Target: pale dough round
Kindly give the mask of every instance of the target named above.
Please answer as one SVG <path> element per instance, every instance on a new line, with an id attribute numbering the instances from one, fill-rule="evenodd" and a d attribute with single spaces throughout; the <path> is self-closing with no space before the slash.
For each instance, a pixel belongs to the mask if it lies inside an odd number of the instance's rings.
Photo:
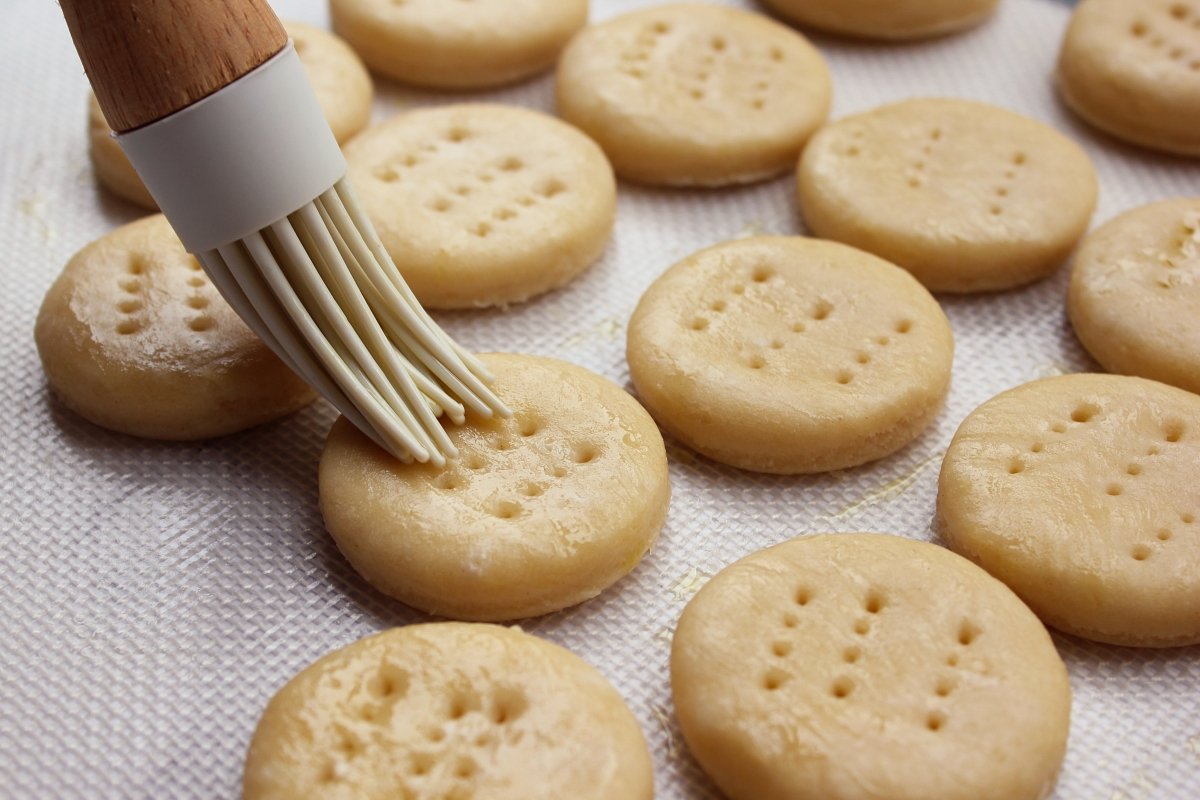
<path id="1" fill-rule="evenodd" d="M 805 222 L 816 235 L 850 244 L 876 254 L 912 272 L 930 291 L 971 292 L 1007 289 L 1041 279 L 1057 269 L 1086 230 L 1096 202 L 1099 185 L 1090 160 L 1079 146 L 1043 123 L 994 106 L 962 100 L 924 99 L 905 101 L 839 120 L 818 132 L 804 152 L 798 172 L 799 198 Z"/>
<path id="2" fill-rule="evenodd" d="M 642 558 L 664 524 L 670 493 L 664 444 L 655 424 L 635 400 L 607 379 L 565 362 L 526 355 L 492 354 L 483 359 L 497 377 L 492 387 L 513 412 L 512 419 L 476 420 L 447 429 L 461 456 L 442 471 L 428 465 L 398 463 L 343 419 L 333 426 L 320 463 L 320 495 L 326 526 L 353 567 L 375 588 L 416 608 L 452 618 L 495 621 L 538 616 L 591 599 L 631 570 Z"/>
<path id="3" fill-rule="evenodd" d="M 484 88 L 521 80 L 551 67 L 569 38 L 588 23 L 588 0 L 473 0 L 469 3 L 447 0 L 330 0 L 330 10 L 334 29 L 351 43 L 375 72 L 414 85 L 448 89 Z"/>
<path id="4" fill-rule="evenodd" d="M 145 209 L 157 210 L 157 205 L 120 146 L 113 137 L 113 131 L 107 123 L 96 97 L 93 93 L 89 99 L 88 124 L 89 155 L 97 181 L 116 195 Z"/>
<path id="5" fill-rule="evenodd" d="M 764 4 L 793 22 L 851 36 L 887 40 L 904 40 L 944 35 L 979 24 L 992 14 L 1000 0 L 763 0 Z"/>
<path id="6" fill-rule="evenodd" d="M 1072 375 L 1037 381 L 1006 392 L 984 404 L 965 420 L 950 446 L 941 473 L 938 504 L 939 531 L 952 548 L 974 560 L 1015 590 L 1047 624 L 1082 637 L 1116 644 L 1161 647 L 1200 643 L 1200 396 L 1141 378 L 1101 375 Z"/>
<path id="7" fill-rule="evenodd" d="M 663 6 L 630 13 L 587 29 L 569 44 L 559 63 L 556 89 L 559 114 L 599 141 L 621 178 L 650 184 L 715 186 L 756 181 L 784 172 L 794 163 L 804 143 L 829 114 L 831 78 L 822 56 L 801 35 L 760 15 L 717 6 L 684 4 Z"/>
<path id="8" fill-rule="evenodd" d="M 471 308 L 519 302 L 564 285 L 601 257 L 615 224 L 616 190 L 612 169 L 597 145 L 573 127 L 539 112 L 501 105 L 463 104 L 408 112 L 363 133 L 346 147 L 350 176 L 389 253 L 421 302 L 431 308 Z"/>
<path id="9" fill-rule="evenodd" d="M 1107 371 L 1155 379 L 1200 394 L 1200 197 L 1162 201 L 1130 211 L 1114 219 L 1086 237 L 1075 259 L 1068 298 L 1068 310 L 1074 329 L 1085 347 Z"/>
<path id="10" fill-rule="evenodd" d="M 49 385 L 64 404 L 97 425 L 131 435 L 164 440 L 195 440 L 227 434 L 288 415 L 315 399 L 312 391 L 271 353 L 218 294 L 196 260 L 186 252 L 164 217 L 156 214 L 121 227 L 75 254 L 46 295 L 36 322 L 35 339 Z"/>
<path id="11" fill-rule="evenodd" d="M 285 26 L 312 85 L 323 112 L 337 141 L 343 144 L 366 128 L 370 121 L 374 91 L 373 82 L 362 60 L 346 41 L 323 29 L 299 22 L 286 22 Z"/>
<path id="12" fill-rule="evenodd" d="M 558 798 L 579 800 L 650 800 L 654 793 L 651 760 L 639 725 L 617 692 L 595 668 L 564 648 L 512 628 L 478 624 L 436 623 L 407 626 L 373 635 L 328 654 L 295 676 L 269 702 L 250 743 L 243 779 L 243 800 L 399 800 L 423 798 L 454 800 L 522 800 Z"/>
<path id="13" fill-rule="evenodd" d="M 1181 155 L 1200 156 L 1200 0 L 1085 0 L 1076 8 L 1063 42 L 1058 63 L 1058 85 L 1061 96 L 1076 113 L 1093 125 L 1120 139 L 1142 146 Z"/>
<path id="14" fill-rule="evenodd" d="M 338 142 L 344 142 L 365 128 L 369 122 L 374 91 L 371 79 L 360 59 L 348 45 L 336 36 L 322 29 L 301 22 L 285 22 L 285 27 L 294 44 L 326 118 Z M 157 210 L 156 204 L 121 148 L 112 137 L 112 132 L 94 95 L 89 99 L 88 130 L 91 162 L 99 182 L 120 197 L 148 209 Z"/>
<path id="15" fill-rule="evenodd" d="M 834 534 L 796 539 L 745 557 L 710 580 L 686 607 L 675 630 L 671 658 L 671 683 L 680 727 L 696 760 L 732 800 L 1040 800 L 1051 793 L 1066 748 L 1071 698 L 1067 672 L 1043 626 L 1012 592 L 970 562 L 934 545 L 879 534 Z"/>
<path id="16" fill-rule="evenodd" d="M 948 390 L 954 345 L 948 322 L 935 300 L 908 273 L 871 255 L 835 243 L 797 237 L 764 237 L 726 243 L 700 252 L 669 268 L 644 295 L 629 324 L 627 353 L 631 376 L 641 399 L 663 427 L 687 445 L 712 459 L 746 469 L 775 473 L 809 473 L 845 468 L 883 457 L 912 440 L 936 415 Z"/>

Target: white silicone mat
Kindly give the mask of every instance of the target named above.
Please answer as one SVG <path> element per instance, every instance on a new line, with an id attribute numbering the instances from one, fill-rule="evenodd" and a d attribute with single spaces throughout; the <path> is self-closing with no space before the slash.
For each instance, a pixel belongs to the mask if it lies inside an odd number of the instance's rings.
<path id="1" fill-rule="evenodd" d="M 94 187 L 85 150 L 85 81 L 54 1 L 4 0 L 0 8 L 0 241 L 4 280 L 0 300 L 0 453 L 0 798 L 224 798 L 238 795 L 244 748 L 266 700 L 288 677 L 325 652 L 375 631 L 423 618 L 371 590 L 348 568 L 323 530 L 316 502 L 316 465 L 332 413 L 323 405 L 247 434 L 195 445 L 156 444 L 105 432 L 73 416 L 48 396 L 32 341 L 33 321 L 43 294 L 72 252 L 138 213 Z M 1039 286 L 998 296 L 943 299 L 959 343 L 952 397 L 934 427 L 902 452 L 868 468 L 813 478 L 767 478 L 722 468 L 671 445 L 674 498 L 667 526 L 653 551 L 630 576 L 589 604 L 524 625 L 588 658 L 616 684 L 638 716 L 653 750 L 660 798 L 717 797 L 690 759 L 674 727 L 666 669 L 673 620 L 706 577 L 750 551 L 807 532 L 876 530 L 929 539 L 938 464 L 955 427 L 970 410 L 999 391 L 1039 376 L 1094 368 L 1073 338 L 1062 311 L 1065 272 Z M 644 287 L 676 259 L 719 240 L 759 232 L 800 233 L 790 176 L 757 187 L 715 192 L 656 191 L 622 185 L 617 232 L 604 260 L 564 291 L 506 311 L 446 315 L 442 320 L 468 347 L 548 354 L 574 361 L 627 385 L 623 326 Z M 931 43 L 881 47 L 814 37 L 833 65 L 836 116 L 914 94 L 962 96 L 991 101 L 1045 120 L 1080 140 L 1095 159 L 1103 185 L 1097 223 L 1145 201 L 1200 192 L 1200 164 L 1144 154 L 1100 138 L 1070 118 L 1055 100 L 1049 78 L 1068 11 L 1045 0 L 1005 0 L 1000 16 L 979 31 Z M 1076 691 L 1070 749 L 1055 798 L 1117 800 L 1200 797 L 1200 647 L 1159 652 L 1120 649 L 1057 636 Z M 379 119 L 410 105 L 479 98 L 550 109 L 552 78 L 546 77 L 508 90 L 452 98 L 416 93 L 380 83 Z M 327 23 L 321 0 L 277 0 L 282 16 Z M 593 0 L 595 19 L 651 3 L 634 0 Z"/>

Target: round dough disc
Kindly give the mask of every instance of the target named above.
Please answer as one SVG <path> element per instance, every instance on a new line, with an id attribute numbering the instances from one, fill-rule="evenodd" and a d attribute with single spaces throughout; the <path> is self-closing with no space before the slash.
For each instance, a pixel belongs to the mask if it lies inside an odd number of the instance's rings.
<path id="1" fill-rule="evenodd" d="M 498 800 L 569 798 L 576 800 L 651 800 L 654 779 L 646 744 L 638 724 L 618 694 L 597 670 L 565 649 L 512 628 L 478 624 L 436 623 L 394 629 L 366 638 L 323 657 L 293 678 L 270 700 L 250 744 L 243 779 L 243 800 L 456 798 Z"/>
<path id="2" fill-rule="evenodd" d="M 342 418 L 331 431 L 320 463 L 320 496 L 327 527 L 343 553 L 368 582 L 385 593 L 424 611 L 460 619 L 497 621 L 541 615 L 590 599 L 630 571 L 643 557 L 665 521 L 670 491 L 663 440 L 649 415 L 617 385 L 582 368 L 561 361 L 524 355 L 490 354 L 483 360 L 497 377 L 492 387 L 513 412 L 512 419 L 468 420 L 468 424 L 447 429 L 461 456 L 442 471 L 426 464 L 402 464 L 386 454 Z"/>
<path id="3" fill-rule="evenodd" d="M 40 309 L 35 328 L 36 344 L 51 388 L 68 407 L 97 425 L 131 435 L 164 440 L 195 440 L 224 435 L 286 416 L 311 402 L 316 395 L 255 336 L 216 291 L 196 260 L 187 253 L 163 215 L 154 215 L 123 226 L 75 254 L 49 290 Z"/>
<path id="4" fill-rule="evenodd" d="M 89 98 L 88 123 L 89 156 L 98 182 L 119 197 L 143 208 L 156 211 L 158 206 L 118 143 L 113 136 L 113 132 L 104 117 L 97 99 L 93 93 Z"/>
<path id="5" fill-rule="evenodd" d="M 912 272 L 932 292 L 974 292 L 1008 289 L 1046 277 L 1059 267 L 1086 230 L 1099 193 L 1097 179 L 1089 158 L 1079 146 L 1043 123 L 994 106 L 961 100 L 923 99 L 905 101 L 839 120 L 818 132 L 804 152 L 798 171 L 799 198 L 805 222 L 816 235 L 850 244 L 876 254 Z"/>
<path id="6" fill-rule="evenodd" d="M 1101 375 L 1071 375 L 1037 381 L 1009 391 L 983 404 L 964 421 L 947 452 L 939 483 L 938 514 L 940 532 L 953 549 L 971 558 L 1015 590 L 1047 624 L 1082 637 L 1116 644 L 1161 647 L 1200 643 L 1200 401 L 1200 396 L 1141 378 Z"/>
<path id="7" fill-rule="evenodd" d="M 1200 156 L 1200 2 L 1195 0 L 1087 0 L 1077 6 L 1063 41 L 1058 64 L 1058 88 L 1065 102 L 1087 122 L 1123 140 L 1149 148 L 1183 155 Z"/>
<path id="8" fill-rule="evenodd" d="M 783 173 L 793 165 L 805 141 L 829 114 L 831 79 L 822 56 L 801 35 L 760 15 L 718 6 L 681 4 L 636 11 L 588 28 L 570 43 L 559 62 L 556 91 L 559 114 L 591 135 L 604 148 L 621 178 L 650 184 L 714 186 L 755 181 Z"/>
<path id="9" fill-rule="evenodd" d="M 346 147 L 350 176 L 389 253 L 423 305 L 434 308 L 470 308 L 518 302 L 561 286 L 601 257 L 615 223 L 616 187 L 611 167 L 596 144 L 570 125 L 538 112 L 499 105 L 465 104 L 408 112 L 363 133 Z"/>
<path id="10" fill-rule="evenodd" d="M 808 25 L 844 35 L 886 40 L 906 40 L 947 34 L 977 25 L 991 15 L 1000 0 L 763 0 L 764 4 L 798 25 Z"/>
<path id="11" fill-rule="evenodd" d="M 1051 791 L 1066 749 L 1071 697 L 1066 670 L 1045 629 L 1012 592 L 971 563 L 938 546 L 878 534 L 837 534 L 799 538 L 756 553 L 725 569 L 705 585 L 685 609 L 676 628 L 671 655 L 671 684 L 681 730 L 699 763 L 732 800 L 1041 800 Z"/>
<path id="12" fill-rule="evenodd" d="M 294 42 L 296 50 L 331 129 L 339 143 L 345 142 L 367 126 L 370 118 L 374 89 L 370 76 L 356 53 L 340 38 L 322 29 L 301 22 L 284 22 L 285 29 Z M 120 197 L 148 209 L 157 210 L 156 204 L 113 135 L 94 94 L 89 99 L 88 130 L 91 162 L 99 182 Z"/>
<path id="13" fill-rule="evenodd" d="M 1069 315 L 1079 339 L 1107 371 L 1156 379 L 1200 394 L 1200 197 L 1157 202 L 1123 214 L 1086 237 L 1075 259 L 1068 298 Z"/>
<path id="14" fill-rule="evenodd" d="M 374 93 L 373 81 L 358 54 L 341 38 L 321 28 L 298 22 L 285 22 L 285 28 L 292 40 L 326 118 L 337 141 L 343 144 L 369 125 Z"/>
<path id="15" fill-rule="evenodd" d="M 639 396 L 663 427 L 690 447 L 715 460 L 745 469 L 783 474 L 817 472 L 850 467 L 885 456 L 912 440 L 935 417 L 949 388 L 954 343 L 948 322 L 935 300 L 908 273 L 869 254 L 839 244 L 798 237 L 761 237 L 722 244 L 695 254 L 667 270 L 645 293 L 629 324 L 627 357 Z"/>
<path id="16" fill-rule="evenodd" d="M 412 84 L 443 89 L 484 88 L 517 81 L 551 67 L 568 39 L 587 24 L 588 0 L 483 0 L 479 2 L 452 2 L 448 0 L 329 0 L 333 28 L 350 42 L 375 72 Z"/>

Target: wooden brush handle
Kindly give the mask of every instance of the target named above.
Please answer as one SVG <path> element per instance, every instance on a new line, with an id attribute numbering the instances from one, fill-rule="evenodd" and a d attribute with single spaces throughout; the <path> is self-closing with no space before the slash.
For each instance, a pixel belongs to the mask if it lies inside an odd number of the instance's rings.
<path id="1" fill-rule="evenodd" d="M 61 0 L 60 4 L 78 52 L 107 121 L 115 131 L 122 133 L 147 125 L 187 107 L 240 78 L 279 52 L 287 44 L 287 33 L 265 0 Z"/>

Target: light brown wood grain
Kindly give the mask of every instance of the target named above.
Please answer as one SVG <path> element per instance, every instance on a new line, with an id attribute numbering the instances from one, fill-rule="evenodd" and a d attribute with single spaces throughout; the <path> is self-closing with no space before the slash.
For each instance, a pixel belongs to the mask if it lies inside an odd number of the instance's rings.
<path id="1" fill-rule="evenodd" d="M 281 50 L 288 40 L 286 32 L 265 0 L 61 0 L 61 7 L 82 62 L 108 122 L 118 132 L 130 131 L 179 111 L 241 77 Z"/>

